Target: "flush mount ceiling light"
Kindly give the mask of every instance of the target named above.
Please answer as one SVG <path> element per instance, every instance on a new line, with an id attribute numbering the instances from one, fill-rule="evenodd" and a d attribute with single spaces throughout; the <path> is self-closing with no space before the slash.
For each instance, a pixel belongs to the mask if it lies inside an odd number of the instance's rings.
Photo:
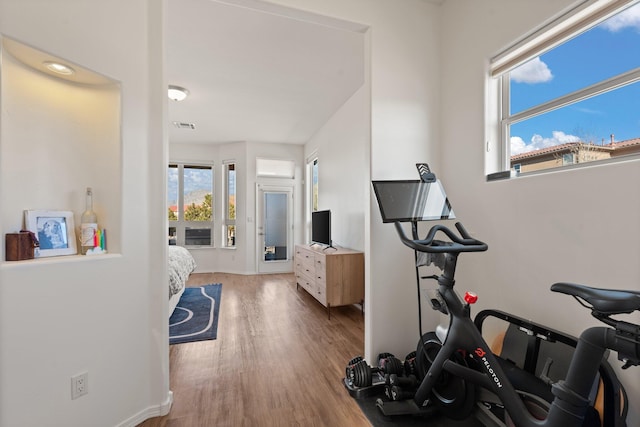
<path id="1" fill-rule="evenodd" d="M 47 69 L 55 73 L 63 75 L 71 75 L 75 73 L 74 69 L 71 67 L 67 65 L 57 62 L 51 61 L 47 61 L 42 64 L 47 68 Z"/>
<path id="2" fill-rule="evenodd" d="M 184 88 L 179 86 L 169 85 L 168 92 L 168 97 L 173 100 L 176 101 L 182 101 L 188 96 L 189 92 L 188 90 Z"/>

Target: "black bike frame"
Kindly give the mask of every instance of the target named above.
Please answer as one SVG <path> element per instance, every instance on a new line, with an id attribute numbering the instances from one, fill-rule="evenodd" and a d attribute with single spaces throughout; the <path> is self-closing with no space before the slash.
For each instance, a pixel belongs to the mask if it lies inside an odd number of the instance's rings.
<path id="1" fill-rule="evenodd" d="M 582 333 L 571 361 L 566 380 L 558 382 L 551 387 L 555 397 L 545 420 L 537 420 L 528 411 L 519 395 L 512 385 L 475 324 L 471 319 L 469 305 L 463 301 L 453 289 L 457 253 L 446 253 L 445 269 L 438 281 L 438 292 L 445 303 L 450 316 L 450 323 L 447 337 L 413 399 L 420 408 L 428 404 L 432 389 L 443 369 L 451 374 L 492 391 L 498 396 L 515 425 L 519 427 L 549 426 L 576 427 L 581 426 L 590 402 L 588 398 L 605 352 L 607 348 L 615 348 L 615 330 L 607 327 L 595 327 L 588 329 Z M 477 363 L 479 370 L 473 369 L 454 362 L 450 357 L 461 350 L 471 356 Z"/>

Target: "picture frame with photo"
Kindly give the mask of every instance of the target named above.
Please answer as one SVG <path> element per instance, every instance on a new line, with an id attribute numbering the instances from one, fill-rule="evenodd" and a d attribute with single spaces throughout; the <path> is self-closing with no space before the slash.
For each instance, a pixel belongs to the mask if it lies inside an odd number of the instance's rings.
<path id="1" fill-rule="evenodd" d="M 73 212 L 69 211 L 47 210 L 25 210 L 25 225 L 26 229 L 34 233 L 39 242 L 39 247 L 35 248 L 35 258 L 77 254 L 77 248 Z"/>

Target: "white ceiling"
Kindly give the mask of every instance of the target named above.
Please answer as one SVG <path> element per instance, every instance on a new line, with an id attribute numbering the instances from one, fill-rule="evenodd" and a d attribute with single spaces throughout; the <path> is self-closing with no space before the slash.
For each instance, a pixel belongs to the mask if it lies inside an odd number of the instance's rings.
<path id="1" fill-rule="evenodd" d="M 167 75 L 169 84 L 186 87 L 191 93 L 183 102 L 169 101 L 169 121 L 195 124 L 195 129 L 179 129 L 170 123 L 170 143 L 218 143 L 240 141 L 292 143 L 304 144 L 363 83 L 364 69 L 364 26 L 292 10 L 254 0 L 168 0 Z"/>

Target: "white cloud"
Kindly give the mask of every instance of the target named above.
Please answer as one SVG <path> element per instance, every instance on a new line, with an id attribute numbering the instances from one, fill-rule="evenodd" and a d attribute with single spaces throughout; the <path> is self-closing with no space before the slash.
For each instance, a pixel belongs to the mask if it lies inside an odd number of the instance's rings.
<path id="1" fill-rule="evenodd" d="M 634 28 L 640 32 L 640 4 L 630 8 L 619 14 L 612 17 L 601 24 L 602 27 L 612 32 L 616 32 L 622 30 L 626 28 Z"/>
<path id="2" fill-rule="evenodd" d="M 531 60 L 521 65 L 510 72 L 510 80 L 521 83 L 543 83 L 552 80 L 553 76 L 550 69 L 548 67 L 539 57 L 536 57 Z"/>
<path id="3" fill-rule="evenodd" d="M 521 154 L 531 150 L 528 150 L 526 144 L 522 138 L 517 136 L 513 136 L 515 137 L 511 137 L 510 142 L 511 156 Z"/>
<path id="4" fill-rule="evenodd" d="M 510 141 L 511 149 L 511 156 L 516 155 L 532 151 L 546 148 L 566 143 L 580 141 L 580 138 L 574 135 L 568 135 L 561 131 L 553 131 L 551 138 L 545 138 L 538 134 L 533 135 L 530 142 L 526 143 L 521 137 L 515 136 L 511 137 Z"/>
<path id="5" fill-rule="evenodd" d="M 587 114 L 596 115 L 604 115 L 605 113 L 604 111 L 600 110 L 593 109 L 581 107 L 577 107 L 576 110 L 583 113 Z"/>

